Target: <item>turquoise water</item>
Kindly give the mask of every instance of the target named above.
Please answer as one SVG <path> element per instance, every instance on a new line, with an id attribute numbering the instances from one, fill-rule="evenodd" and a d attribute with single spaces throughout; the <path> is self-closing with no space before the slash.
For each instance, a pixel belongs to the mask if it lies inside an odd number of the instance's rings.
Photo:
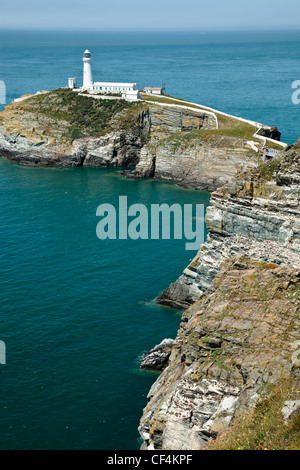
<path id="1" fill-rule="evenodd" d="M 182 189 L 173 184 L 154 181 L 132 181 L 123 179 L 115 170 L 84 168 L 70 169 L 36 169 L 21 167 L 0 158 L 0 207 L 1 219 L 0 242 L 0 340 L 5 341 L 7 349 L 7 366 L 0 366 L 0 449 L 135 449 L 139 447 L 138 426 L 147 393 L 157 374 L 139 371 L 138 364 L 140 355 L 166 337 L 175 337 L 180 321 L 179 312 L 158 306 L 154 301 L 155 297 L 177 278 L 195 253 L 185 251 L 185 240 L 100 241 L 96 236 L 96 208 L 104 202 L 117 204 L 119 195 L 127 195 L 130 203 L 201 203 L 208 204 L 210 194 Z M 6 81 L 8 102 L 24 93 L 64 86 L 69 76 L 76 76 L 81 84 L 82 51 L 88 47 L 93 53 L 94 80 L 137 81 L 141 87 L 166 83 L 167 93 L 278 127 L 282 132 L 282 139 L 292 144 L 299 136 L 299 107 L 291 103 L 291 83 L 300 78 L 300 32 L 276 33 L 147 34 L 8 32 L 1 31 L 0 36 L 0 80 Z"/>
<path id="2" fill-rule="evenodd" d="M 0 405 L 1 449 L 21 448 L 54 449 L 135 449 L 139 446 L 137 428 L 148 391 L 156 376 L 138 369 L 139 356 L 166 337 L 175 337 L 180 321 L 179 312 L 156 305 L 153 299 L 177 276 L 195 253 L 185 251 L 185 240 L 156 241 L 152 240 L 114 240 L 100 241 L 96 236 L 96 210 L 99 204 L 109 202 L 117 205 L 118 195 L 128 195 L 128 205 L 138 202 L 143 204 L 158 203 L 208 203 L 209 194 L 181 189 L 172 184 L 160 182 L 126 180 L 113 170 L 85 168 L 71 169 L 36 169 L 20 167 L 2 159 L 0 163 L 0 201 L 1 221 L 0 286 L 1 306 L 0 337 L 7 345 L 7 366 L 0 366 Z"/>

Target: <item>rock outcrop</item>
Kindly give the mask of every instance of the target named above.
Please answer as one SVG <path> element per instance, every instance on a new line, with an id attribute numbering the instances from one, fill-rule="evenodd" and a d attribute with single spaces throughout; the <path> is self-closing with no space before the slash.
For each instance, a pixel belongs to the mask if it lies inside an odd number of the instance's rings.
<path id="1" fill-rule="evenodd" d="M 113 132 L 101 137 L 90 137 L 74 140 L 72 147 L 72 153 L 83 160 L 83 166 L 104 167 L 123 167 L 136 165 L 138 163 L 142 146 L 142 142 L 140 136 L 132 133 Z"/>
<path id="2" fill-rule="evenodd" d="M 158 302 L 175 308 L 184 309 L 200 297 L 211 284 L 221 267 L 223 261 L 231 257 L 244 254 L 254 259 L 275 263 L 300 269 L 300 156 L 299 141 L 273 160 L 256 169 L 240 174 L 221 189 L 212 194 L 210 205 L 207 210 L 206 221 L 209 231 L 206 243 L 202 245 L 196 257 L 184 271 L 180 278 L 172 284 L 158 298 Z"/>
<path id="3" fill-rule="evenodd" d="M 282 379 L 299 381 L 300 293 L 300 141 L 270 162 L 241 174 L 211 196 L 211 204 L 207 211 L 206 222 L 209 229 L 208 239 L 180 278 L 163 293 L 158 300 L 164 304 L 187 310 L 183 313 L 181 326 L 170 355 L 168 366 L 153 385 L 148 395 L 148 403 L 142 416 L 139 429 L 145 445 L 150 449 L 183 450 L 202 449 L 206 443 L 230 426 L 237 414 L 254 406 L 268 391 L 267 385 L 276 383 Z M 292 413 L 296 404 L 291 403 Z"/>
<path id="4" fill-rule="evenodd" d="M 260 135 L 276 140 L 280 141 L 281 137 L 281 132 L 275 127 L 271 127 L 273 128 L 263 128 L 260 133 Z"/>
<path id="5" fill-rule="evenodd" d="M 285 405 L 283 409 L 281 410 L 283 418 L 286 424 L 296 413 L 298 413 L 300 409 L 300 400 L 293 400 L 291 401 L 287 401 L 283 404 Z"/>
<path id="6" fill-rule="evenodd" d="M 257 161 L 246 147 L 246 142 L 240 139 L 222 136 L 216 137 L 208 142 L 202 140 L 200 135 L 185 141 L 180 135 L 177 140 L 168 139 L 155 143 L 151 140 L 150 144 L 144 147 L 141 153 L 139 162 L 133 173 L 135 178 L 152 177 L 162 180 L 175 181 L 179 184 L 184 187 L 208 191 L 213 191 L 222 186 L 238 173 L 252 167 L 257 166 Z"/>
<path id="7" fill-rule="evenodd" d="M 148 401 L 141 419 L 139 430 L 147 449 L 180 450 L 200 450 L 206 442 L 228 427 L 238 412 L 252 407 L 268 390 L 267 385 L 274 383 L 280 379 L 292 377 L 299 380 L 299 362 L 292 361 L 295 350 L 299 350 L 300 326 L 300 274 L 298 270 L 279 266 L 275 264 L 257 261 L 244 257 L 237 257 L 224 262 L 221 269 L 210 288 L 183 315 L 180 329 L 172 350 L 168 366 L 153 385 L 148 395 Z"/>
<path id="8" fill-rule="evenodd" d="M 136 167 L 122 172 L 124 176 L 132 178 L 143 178 L 150 177 L 162 180 L 174 181 L 185 187 L 212 191 L 222 186 L 239 172 L 257 166 L 261 159 L 251 148 L 248 141 L 256 130 L 252 125 L 221 116 L 191 104 L 182 105 L 151 102 L 128 103 L 123 100 L 102 100 L 77 94 L 70 90 L 61 89 L 24 97 L 20 101 L 11 103 L 0 114 L 0 155 L 25 165 L 40 166 L 60 165 L 65 166 L 73 166 Z"/>
<path id="9" fill-rule="evenodd" d="M 51 166 L 55 165 L 70 166 L 132 166 L 138 163 L 141 149 L 145 143 L 149 130 L 149 125 L 147 121 L 147 113 L 143 111 L 143 105 L 135 106 L 131 103 L 122 102 L 119 106 L 113 103 L 100 102 L 91 98 L 78 96 L 69 90 L 56 90 L 56 91 L 30 96 L 19 102 L 14 102 L 7 106 L 0 116 L 0 155 L 23 164 L 38 166 Z M 82 111 L 83 115 L 82 122 L 78 124 Z"/>
<path id="10" fill-rule="evenodd" d="M 158 345 L 157 345 L 152 349 L 144 354 L 140 362 L 140 368 L 145 370 L 162 371 L 167 367 L 172 348 L 174 344 L 174 339 L 165 339 Z"/>
<path id="11" fill-rule="evenodd" d="M 175 181 L 182 186 L 195 189 L 212 191 L 222 186 L 239 172 L 257 166 L 258 161 L 249 149 L 246 139 L 225 135 L 220 128 L 217 116 L 213 113 L 202 110 L 184 109 L 175 106 L 165 107 L 154 104 L 149 107 L 149 116 L 151 124 L 151 136 L 149 141 L 142 149 L 139 162 L 133 171 L 127 172 L 127 176 L 138 178 L 152 177 L 160 180 Z"/>

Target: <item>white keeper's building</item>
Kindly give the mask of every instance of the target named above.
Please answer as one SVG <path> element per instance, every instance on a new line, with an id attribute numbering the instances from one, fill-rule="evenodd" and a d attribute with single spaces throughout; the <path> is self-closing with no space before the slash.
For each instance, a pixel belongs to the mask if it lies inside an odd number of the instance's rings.
<path id="1" fill-rule="evenodd" d="M 92 60 L 90 50 L 85 50 L 83 57 L 83 85 L 82 89 L 87 91 L 91 93 L 91 94 L 95 94 L 119 97 L 125 99 L 129 101 L 137 101 L 139 98 L 139 92 L 137 83 L 126 83 L 104 82 L 93 82 L 92 73 L 92 68 L 91 64 Z M 68 88 L 76 88 L 76 78 L 68 78 Z"/>
<path id="2" fill-rule="evenodd" d="M 139 93 L 137 83 L 124 83 L 102 82 L 94 82 L 92 89 L 100 93 L 109 94 L 121 94 L 124 98 L 135 101 L 139 98 Z"/>

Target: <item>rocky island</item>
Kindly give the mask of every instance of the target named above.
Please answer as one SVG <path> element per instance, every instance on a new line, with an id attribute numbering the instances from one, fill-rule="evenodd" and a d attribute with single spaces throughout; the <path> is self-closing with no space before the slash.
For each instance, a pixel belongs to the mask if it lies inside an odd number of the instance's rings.
<path id="1" fill-rule="evenodd" d="M 162 180 L 174 181 L 183 186 L 191 188 L 212 191 L 222 186 L 239 172 L 255 166 L 263 160 L 254 145 L 260 146 L 263 141 L 262 134 L 267 136 L 268 145 L 275 149 L 283 149 L 286 145 L 269 137 L 277 136 L 269 132 L 272 128 L 242 120 L 185 101 L 167 97 L 149 97 L 134 103 L 123 100 L 98 99 L 94 96 L 88 96 L 69 89 L 59 89 L 24 96 L 7 106 L 0 114 L 0 151 L 2 155 L 23 165 L 42 166 L 93 166 L 134 167 L 134 170 L 123 171 L 125 176 L 133 178 L 151 177 Z M 262 135 L 257 135 L 260 126 Z"/>
<path id="2" fill-rule="evenodd" d="M 153 178 L 175 182 L 184 187 L 213 192 L 206 216 L 209 235 L 192 262 L 186 267 L 178 280 L 174 280 L 156 300 L 160 303 L 184 311 L 178 335 L 173 339 L 165 339 L 143 357 L 143 368 L 163 371 L 150 390 L 139 428 L 145 449 L 187 450 L 217 448 L 237 448 L 239 438 L 241 448 L 256 449 L 267 445 L 279 448 L 299 448 L 299 397 L 300 335 L 299 331 L 300 215 L 300 142 L 289 147 L 279 141 L 280 134 L 277 129 L 225 114 L 218 111 L 171 97 L 146 97 L 138 102 L 98 99 L 65 88 L 24 96 L 9 105 L 0 114 L 0 155 L 24 165 L 37 166 L 76 166 L 119 167 L 124 176 L 130 178 Z M 267 163 L 263 150 L 266 146 L 279 154 Z M 239 427 L 240 418 L 248 423 L 249 434 L 244 436 Z M 268 441 L 270 435 L 276 436 L 276 443 Z"/>

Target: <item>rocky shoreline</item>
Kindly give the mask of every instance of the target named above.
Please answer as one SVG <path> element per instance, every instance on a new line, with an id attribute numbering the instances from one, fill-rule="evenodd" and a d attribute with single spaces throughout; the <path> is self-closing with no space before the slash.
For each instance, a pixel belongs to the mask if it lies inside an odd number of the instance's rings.
<path id="1" fill-rule="evenodd" d="M 257 166 L 262 161 L 260 156 L 252 149 L 249 143 L 257 129 L 252 125 L 243 123 L 188 104 L 168 104 L 142 101 L 135 104 L 123 102 L 118 105 L 107 100 L 97 100 L 84 96 L 78 96 L 70 90 L 61 89 L 30 96 L 8 105 L 0 115 L 0 155 L 24 165 L 37 166 L 83 166 L 106 167 L 134 167 L 134 170 L 126 170 L 121 173 L 128 178 L 152 178 L 168 181 L 173 181 L 184 187 L 208 191 L 213 191 L 221 187 L 240 172 Z M 262 142 L 256 139 L 257 145 Z"/>
<path id="2" fill-rule="evenodd" d="M 146 446 L 150 450 L 200 450 L 209 441 L 228 428 L 239 413 L 252 408 L 260 399 L 268 394 L 268 386 L 284 378 L 291 381 L 299 379 L 299 364 L 292 361 L 293 354 L 300 344 L 299 291 L 299 271 L 269 263 L 256 261 L 245 257 L 238 257 L 225 262 L 210 288 L 183 314 L 180 328 L 171 353 L 168 365 L 153 385 L 148 394 L 148 402 L 144 410 L 139 429 Z"/>
<path id="3" fill-rule="evenodd" d="M 228 184 L 212 194 L 210 205 L 207 210 L 206 223 L 209 230 L 208 238 L 192 262 L 185 269 L 181 277 L 167 288 L 158 298 L 158 302 L 175 308 L 185 309 L 200 297 L 211 284 L 221 267 L 223 260 L 239 255 L 246 255 L 261 261 L 273 262 L 280 265 L 290 266 L 300 270 L 300 210 L 299 206 L 300 192 L 299 159 L 299 142 L 291 146 L 276 159 L 256 169 L 240 174 Z"/>
<path id="4" fill-rule="evenodd" d="M 95 102 L 92 98 L 76 96 L 71 90 L 54 90 L 11 103 L 0 114 L 0 155 L 18 163 L 35 167 L 66 166 L 120 167 L 125 177 L 138 179 L 147 177 L 174 182 L 184 187 L 213 192 L 206 216 L 209 235 L 194 259 L 183 272 L 157 299 L 159 303 L 184 311 L 179 332 L 175 339 L 165 339 L 142 357 L 141 368 L 163 372 L 151 388 L 139 427 L 140 434 L 144 441 L 143 449 L 190 450 L 199 449 L 231 425 L 238 413 L 255 405 L 267 392 L 267 386 L 281 379 L 299 380 L 299 361 L 293 359 L 300 344 L 299 292 L 300 249 L 300 141 L 283 151 L 274 159 L 263 165 L 261 155 L 252 149 L 261 142 L 254 137 L 257 130 L 250 124 L 196 107 L 144 102 L 136 104 Z M 280 138 L 280 132 L 271 128 L 272 136 Z"/>
<path id="5" fill-rule="evenodd" d="M 172 307 L 186 309 L 166 367 L 150 390 L 139 428 L 145 446 L 149 449 L 186 450 L 199 450 L 231 426 L 235 419 L 240 413 L 253 408 L 262 398 L 268 396 L 268 387 L 284 379 L 299 386 L 300 372 L 299 350 L 300 344 L 300 150 L 300 140 L 272 161 L 240 175 L 212 195 L 211 204 L 207 210 L 206 221 L 210 232 L 207 240 L 180 278 L 161 295 L 158 301 Z M 291 404 L 300 409 L 300 399 Z M 288 424 L 280 422 L 282 428 Z"/>

